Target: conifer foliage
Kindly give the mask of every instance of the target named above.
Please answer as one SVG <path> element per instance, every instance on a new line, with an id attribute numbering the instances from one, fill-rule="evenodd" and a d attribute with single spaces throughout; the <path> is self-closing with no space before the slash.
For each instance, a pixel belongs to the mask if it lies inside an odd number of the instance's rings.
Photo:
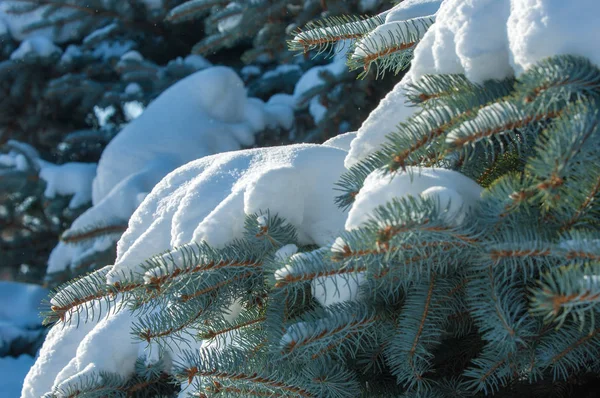
<path id="1" fill-rule="evenodd" d="M 498 395 L 505 396 L 567 396 L 595 381 L 600 371 L 600 238 L 598 231 L 600 184 L 600 68 L 582 56 L 554 55 L 538 62 L 517 77 L 474 83 L 459 74 L 426 75 L 409 84 L 406 96 L 416 111 L 392 131 L 378 150 L 354 163 L 339 180 L 338 206 L 350 209 L 345 231 L 327 246 L 302 245 L 297 229 L 269 209 L 246 217 L 244 236 L 219 247 L 195 242 L 151 257 L 141 266 L 141 271 L 119 274 L 109 266 L 65 285 L 55 293 L 47 320 L 58 328 L 105 318 L 132 316 L 132 337 L 147 344 L 146 364 L 125 375 L 102 373 L 62 384 L 47 396 L 155 396 L 167 381 L 183 388 L 182 396 L 217 397 L 371 397 L 382 396 L 429 397 Z M 292 48 L 329 46 L 350 36 L 358 41 L 349 62 L 376 63 L 379 68 L 401 68 L 435 16 L 423 16 L 389 24 L 383 16 L 352 20 L 343 25 L 331 25 L 331 20 L 298 33 L 291 43 Z M 394 195 L 388 202 L 372 204 L 402 182 L 414 187 L 432 176 L 442 176 L 448 183 L 416 190 L 412 195 Z M 482 185 L 480 199 L 473 203 L 466 199 L 479 189 L 469 178 Z"/>
<path id="2" fill-rule="evenodd" d="M 12 139 L 35 147 L 41 159 L 60 165 L 70 162 L 96 163 L 108 143 L 152 101 L 176 82 L 199 70 L 220 62 L 235 68 L 244 79 L 250 96 L 266 100 L 274 94 L 292 94 L 302 74 L 314 66 L 326 66 L 331 60 L 326 57 L 299 57 L 285 49 L 287 32 L 315 18 L 383 9 L 392 5 L 380 1 L 370 2 L 367 8 L 345 1 L 276 1 L 94 0 L 83 2 L 76 0 L 7 0 L 0 3 L 0 155 L 18 156 Z M 47 187 L 34 161 L 28 169 L 7 161 L 0 164 L 0 179 L 7 183 L 0 186 L 1 225 L 0 246 L 6 255 L 3 269 L 13 278 L 37 282 L 42 280 L 48 257 L 57 240 L 72 247 L 82 243 L 92 245 L 106 236 L 117 239 L 123 231 L 126 220 L 115 225 L 100 224 L 66 231 L 77 216 L 93 203 L 80 203 L 76 209 L 68 207 L 69 195 L 64 193 L 49 197 L 44 194 Z M 335 73 L 323 67 L 292 101 L 298 112 L 290 132 L 268 128 L 258 134 L 256 146 L 304 141 L 321 142 L 337 134 L 357 127 L 387 89 L 372 78 L 357 80 L 341 66 Z M 75 258 L 67 268 L 52 269 L 45 281 L 52 286 L 112 262 L 116 251 L 114 245 L 87 252 L 85 258 Z M 318 121 L 306 110 L 310 101 L 320 112 Z M 355 91 L 365 94 L 348 95 Z"/>

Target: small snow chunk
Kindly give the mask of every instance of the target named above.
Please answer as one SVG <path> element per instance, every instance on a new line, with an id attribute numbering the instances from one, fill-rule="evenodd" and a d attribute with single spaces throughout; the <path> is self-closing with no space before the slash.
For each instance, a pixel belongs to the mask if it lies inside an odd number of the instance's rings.
<path id="1" fill-rule="evenodd" d="M 20 61 L 43 59 L 49 58 L 53 56 L 58 56 L 62 53 L 61 49 L 46 37 L 42 36 L 35 36 L 24 40 L 14 52 L 10 55 L 10 59 L 14 61 Z"/>
<path id="2" fill-rule="evenodd" d="M 292 244 L 287 244 L 282 247 L 276 251 L 274 255 L 275 259 L 279 261 L 284 262 L 298 251 L 298 247 L 296 245 Z"/>
<path id="3" fill-rule="evenodd" d="M 321 277 L 314 279 L 311 283 L 311 291 L 313 298 L 317 300 L 321 305 L 326 307 L 331 305 L 349 301 L 355 301 L 360 299 L 360 287 L 365 279 L 364 273 L 357 273 L 343 276 Z"/>
<path id="4" fill-rule="evenodd" d="M 144 106 L 141 102 L 137 101 L 130 101 L 123 103 L 123 106 L 122 106 L 125 118 L 127 121 L 131 121 L 139 117 L 144 111 Z"/>
<path id="5" fill-rule="evenodd" d="M 240 72 L 244 79 L 248 79 L 249 77 L 262 75 L 261 74 L 261 68 L 255 65 L 247 65 L 242 68 Z"/>
<path id="6" fill-rule="evenodd" d="M 46 187 L 44 195 L 49 198 L 53 198 L 57 195 L 73 195 L 69 205 L 70 208 L 77 208 L 91 202 L 92 186 L 92 181 L 96 174 L 97 165 L 94 163 L 85 163 L 73 162 L 60 165 L 56 165 L 46 162 L 40 161 L 41 166 L 40 176 L 46 183 Z"/>
<path id="7" fill-rule="evenodd" d="M 121 61 L 129 61 L 142 62 L 143 60 L 143 56 L 137 51 L 133 50 L 127 52 L 123 54 L 120 58 Z"/>
<path id="8" fill-rule="evenodd" d="M 220 20 L 219 21 L 217 26 L 220 33 L 225 33 L 230 31 L 236 28 L 242 20 L 243 16 L 243 8 L 239 4 L 235 2 L 230 2 L 225 8 L 225 10 L 230 10 L 232 13 L 232 15 L 227 17 Z"/>
<path id="9" fill-rule="evenodd" d="M 98 106 L 94 106 L 93 110 L 98 122 L 99 126 L 102 127 L 106 126 L 111 117 L 115 114 L 116 110 L 115 109 L 112 105 L 105 108 L 102 108 Z"/>
<path id="10" fill-rule="evenodd" d="M 133 83 L 129 83 L 125 88 L 125 93 L 131 95 L 141 94 L 143 91 L 141 87 L 138 83 L 132 82 Z"/>
<path id="11" fill-rule="evenodd" d="M 111 33 L 118 29 L 118 24 L 112 23 L 101 28 L 97 29 L 88 35 L 83 39 L 83 44 L 89 44 L 94 41 L 101 40 Z"/>
<path id="12" fill-rule="evenodd" d="M 264 215 L 260 215 L 262 216 L 257 217 L 257 222 L 260 227 L 266 227 L 268 223 L 268 218 Z"/>
<path id="13" fill-rule="evenodd" d="M 200 55 L 195 54 L 191 54 L 187 56 L 183 59 L 184 64 L 188 65 L 197 70 L 204 69 L 205 69 L 212 66 L 212 64 L 205 58 Z"/>

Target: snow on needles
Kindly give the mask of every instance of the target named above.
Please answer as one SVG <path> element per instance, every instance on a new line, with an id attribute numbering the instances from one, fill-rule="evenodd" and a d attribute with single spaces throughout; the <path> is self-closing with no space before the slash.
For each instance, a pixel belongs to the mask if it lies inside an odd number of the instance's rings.
<path id="1" fill-rule="evenodd" d="M 383 205 L 394 199 L 410 196 L 432 198 L 439 201 L 440 210 L 445 213 L 448 219 L 456 223 L 463 222 L 465 214 L 469 208 L 473 208 L 480 197 L 482 189 L 477 183 L 458 172 L 439 168 L 429 168 L 407 167 L 406 171 L 398 172 L 394 174 L 387 174 L 382 170 L 378 170 L 370 174 L 365 181 L 363 186 L 357 195 L 348 216 L 345 226 L 346 230 L 350 230 L 358 228 L 369 219 L 375 208 Z"/>
<path id="2" fill-rule="evenodd" d="M 410 196 L 431 199 L 436 203 L 440 211 L 450 223 L 459 224 L 463 222 L 468 211 L 474 208 L 481 195 L 482 189 L 476 182 L 455 171 L 445 169 L 408 167 L 406 171 L 393 174 L 386 174 L 384 170 L 376 170 L 367 177 L 350 210 L 345 225 L 347 231 L 357 229 L 371 218 L 375 209 L 393 200 Z M 364 274 L 358 273 L 350 278 L 338 276 L 320 277 L 313 281 L 311 285 L 313 297 L 323 306 L 327 306 L 346 301 L 352 301 L 360 299 L 360 286 L 364 280 Z M 342 238 L 337 238 L 331 246 L 331 251 L 342 251 L 345 244 Z"/>
<path id="3" fill-rule="evenodd" d="M 158 184 L 131 218 L 128 229 L 119 242 L 117 260 L 108 277 L 110 283 L 117 282 L 123 273 L 139 271 L 138 265 L 149 256 L 186 243 L 202 241 L 219 248 L 243 235 L 245 215 L 267 210 L 282 217 L 297 228 L 299 243 L 325 245 L 342 230 L 346 216 L 334 203 L 335 192 L 331 188 L 345 170 L 342 160 L 347 152 L 331 147 L 305 144 L 279 147 L 247 150 L 220 154 L 200 159 L 183 166 L 169 175 Z"/>
<path id="4" fill-rule="evenodd" d="M 298 229 L 299 243 L 325 245 L 343 230 L 346 214 L 334 204 L 335 192 L 331 188 L 345 170 L 343 160 L 346 152 L 333 147 L 309 144 L 253 149 L 223 153 L 196 160 L 172 172 L 157 185 L 131 217 L 128 230 L 118 243 L 118 256 L 107 277 L 109 283 L 118 282 L 122 272 L 140 272 L 139 265 L 150 256 L 189 242 L 205 242 L 218 247 L 242 237 L 245 216 L 267 209 L 283 217 Z M 144 353 L 145 342 L 133 344 L 130 332 L 133 320 L 129 310 L 108 314 L 102 302 L 97 302 L 94 313 L 103 315 L 96 321 L 80 322 L 74 321 L 68 326 L 57 324 L 52 328 L 36 362 L 26 380 L 23 397 L 38 397 L 53 388 L 64 388 L 98 371 L 115 371 L 125 376 L 131 374 L 139 352 Z M 291 255 L 296 248 L 290 246 L 279 255 Z"/>
<path id="5" fill-rule="evenodd" d="M 551 56 L 568 54 L 584 56 L 600 67 L 600 27 L 595 18 L 600 11 L 600 2 L 593 0 L 581 0 L 575 3 L 558 0 L 445 0 L 438 2 L 431 0 L 403 1 L 387 14 L 386 20 L 395 21 L 413 19 L 435 11 L 435 7 L 440 6 L 435 16 L 435 21 L 415 48 L 411 69 L 400 83 L 384 98 L 359 129 L 345 163 L 347 167 L 351 167 L 378 149 L 387 135 L 395 131 L 396 125 L 412 116 L 417 108 L 406 105 L 405 93 L 406 85 L 415 82 L 425 74 L 463 74 L 476 84 L 491 79 L 502 79 L 514 75 L 518 76 L 540 60 Z"/>
<path id="6" fill-rule="evenodd" d="M 436 16 L 436 22 L 425 35 L 416 49 L 412 72 L 415 79 L 427 73 L 464 73 L 472 82 L 480 83 L 488 79 L 500 79 L 514 74 L 518 75 L 542 59 L 556 55 L 569 54 L 587 57 L 600 67 L 600 42 L 596 39 L 600 33 L 600 28 L 597 23 L 597 14 L 600 10 L 600 3 L 595 0 L 580 0 L 575 3 L 558 0 L 445 0 Z"/>
<path id="7" fill-rule="evenodd" d="M 346 167 L 349 168 L 376 151 L 386 140 L 386 136 L 395 131 L 398 124 L 413 115 L 419 108 L 407 104 L 406 95 L 408 88 L 413 80 L 408 72 L 404 77 L 381 101 L 374 111 L 370 113 L 357 132 L 356 138 L 351 143 L 349 153 L 345 160 Z"/>
<path id="8" fill-rule="evenodd" d="M 225 67 L 213 67 L 193 74 L 181 80 L 166 90 L 146 108 L 144 112 L 123 129 L 109 144 L 104 151 L 98 165 L 97 175 L 93 183 L 92 196 L 93 206 L 75 220 L 68 232 L 83 231 L 102 226 L 125 226 L 131 215 L 156 184 L 169 172 L 192 160 L 217 153 L 236 150 L 254 144 L 254 134 L 268 126 L 289 126 L 289 121 L 292 117 L 292 109 L 281 104 L 266 104 L 255 98 L 248 98 L 242 81 L 233 70 Z M 53 250 L 48 263 L 48 273 L 56 272 L 77 264 L 82 257 L 96 250 L 94 240 L 88 240 L 73 246 L 62 242 Z M 100 247 L 106 249 L 105 241 Z"/>

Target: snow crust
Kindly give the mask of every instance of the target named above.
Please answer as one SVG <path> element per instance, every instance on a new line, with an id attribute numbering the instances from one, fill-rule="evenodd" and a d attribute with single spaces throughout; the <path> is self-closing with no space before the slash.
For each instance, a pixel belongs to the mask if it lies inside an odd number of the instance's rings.
<path id="1" fill-rule="evenodd" d="M 242 81 L 233 70 L 225 67 L 213 67 L 195 73 L 181 80 L 166 90 L 112 140 L 102 154 L 92 188 L 92 207 L 75 220 L 70 231 L 83 230 L 103 225 L 124 225 L 143 199 L 162 178 L 177 167 L 198 158 L 216 153 L 236 150 L 254 144 L 254 134 L 268 126 L 290 127 L 293 119 L 293 110 L 281 103 L 265 103 L 255 98 L 248 98 Z M 94 240 L 79 243 L 76 247 L 60 242 L 50 255 L 47 272 L 56 272 L 74 265 L 81 257 L 94 251 Z M 124 55 L 122 59 L 136 59 L 137 53 L 131 52 Z"/>

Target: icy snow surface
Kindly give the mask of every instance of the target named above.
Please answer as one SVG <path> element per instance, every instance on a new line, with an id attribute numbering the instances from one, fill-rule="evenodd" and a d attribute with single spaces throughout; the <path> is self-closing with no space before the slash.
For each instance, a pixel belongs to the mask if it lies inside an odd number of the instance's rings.
<path id="1" fill-rule="evenodd" d="M 181 80 L 166 90 L 112 140 L 103 152 L 93 184 L 92 195 L 93 206 L 74 221 L 71 230 L 81 230 L 103 225 L 124 225 L 145 196 L 169 172 L 192 160 L 216 153 L 236 150 L 254 144 L 254 134 L 268 126 L 282 125 L 289 128 L 292 110 L 282 104 L 266 104 L 255 98 L 248 98 L 242 81 L 231 69 L 224 67 L 213 67 L 193 74 Z M 94 241 L 86 241 L 74 246 L 60 242 L 52 252 L 48 264 L 48 272 L 56 272 L 74 264 L 79 258 L 93 249 Z M 137 54 L 133 51 L 121 57 L 126 59 L 135 58 Z"/>

